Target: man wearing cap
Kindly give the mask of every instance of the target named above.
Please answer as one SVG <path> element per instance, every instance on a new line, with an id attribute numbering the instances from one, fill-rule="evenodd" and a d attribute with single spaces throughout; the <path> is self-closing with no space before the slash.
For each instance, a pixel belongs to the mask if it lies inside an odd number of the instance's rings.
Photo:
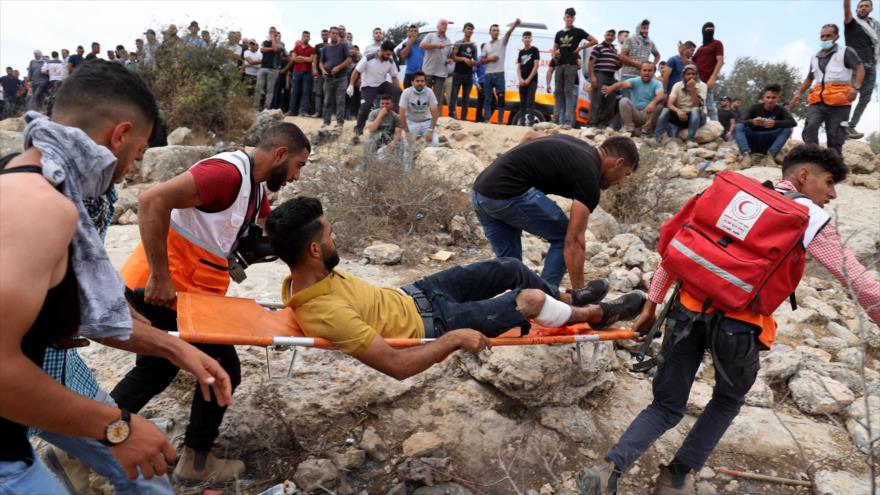
<path id="1" fill-rule="evenodd" d="M 705 106 L 708 89 L 706 83 L 698 80 L 697 75 L 697 66 L 690 64 L 685 66 L 682 76 L 684 78 L 672 87 L 666 106 L 661 113 L 654 131 L 654 137 L 658 141 L 666 134 L 670 124 L 672 125 L 676 135 L 679 128 L 688 127 L 687 141 L 694 141 L 697 130 L 706 123 L 706 117 Z"/>
<path id="2" fill-rule="evenodd" d="M 199 25 L 196 21 L 192 21 L 189 26 L 188 29 L 189 34 L 188 34 L 181 39 L 185 44 L 192 47 L 201 48 L 207 48 L 207 45 L 204 40 L 200 37 L 199 33 L 200 29 Z"/>

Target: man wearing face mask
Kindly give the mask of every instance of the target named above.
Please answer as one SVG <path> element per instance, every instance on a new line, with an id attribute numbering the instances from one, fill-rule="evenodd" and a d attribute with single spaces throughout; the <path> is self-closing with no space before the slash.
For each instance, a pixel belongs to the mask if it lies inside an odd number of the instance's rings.
<path id="1" fill-rule="evenodd" d="M 873 7 L 872 0 L 859 0 L 856 9 L 856 16 L 852 13 L 850 0 L 844 0 L 844 33 L 847 46 L 853 48 L 862 61 L 864 67 L 865 75 L 859 94 L 858 104 L 854 110 L 849 122 L 848 137 L 852 139 L 860 139 L 865 134 L 857 132 L 856 127 L 869 101 L 874 89 L 876 80 L 876 64 L 880 54 L 880 22 L 870 17 Z"/>
<path id="2" fill-rule="evenodd" d="M 697 67 L 700 80 L 706 83 L 708 90 L 706 100 L 706 108 L 708 111 L 708 115 L 711 120 L 718 120 L 717 109 L 715 103 L 715 83 L 724 61 L 724 48 L 722 42 L 714 39 L 715 25 L 711 22 L 706 22 L 702 28 L 703 43 L 697 50 L 693 57 L 693 62 Z"/>
<path id="3" fill-rule="evenodd" d="M 310 142 L 295 124 L 283 123 L 267 129 L 251 154 L 240 151 L 221 153 L 197 163 L 186 172 L 141 194 L 139 201 L 140 230 L 142 241 L 120 270 L 129 303 L 161 330 L 177 331 L 175 304 L 178 291 L 225 295 L 230 282 L 230 274 L 236 275 L 234 257 L 239 241 L 268 216 L 270 207 L 263 187 L 275 192 L 287 183 L 297 180 L 311 150 Z M 245 471 L 242 461 L 218 459 L 210 453 L 226 408 L 203 400 L 198 392 L 194 397 L 182 455 L 174 473 L 175 479 L 198 481 L 225 481 L 241 475 Z M 138 411 L 172 382 L 178 371 L 175 365 L 163 359 L 139 355 L 135 365 L 110 394 L 118 404 L 133 412 Z M 240 382 L 240 364 L 233 345 L 199 345 L 204 352 L 218 360 L 230 376 L 233 388 Z"/>
<path id="4" fill-rule="evenodd" d="M 809 106 L 802 137 L 805 143 L 818 144 L 818 128 L 824 123 L 827 139 L 827 146 L 841 153 L 843 144 L 847 136 L 848 120 L 852 103 L 857 97 L 865 77 L 865 69 L 857 53 L 851 48 L 838 46 L 839 28 L 834 24 L 827 24 L 820 30 L 820 51 L 812 57 L 809 71 L 806 78 L 789 103 L 789 110 L 793 110 L 806 90 L 816 81 L 807 98 Z"/>

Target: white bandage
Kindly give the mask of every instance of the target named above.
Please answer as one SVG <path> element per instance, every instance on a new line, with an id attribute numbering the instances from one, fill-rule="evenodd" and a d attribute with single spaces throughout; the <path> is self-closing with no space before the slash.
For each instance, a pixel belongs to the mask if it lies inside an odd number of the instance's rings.
<path id="1" fill-rule="evenodd" d="M 545 294 L 545 300 L 540 312 L 535 320 L 539 325 L 547 327 L 559 327 L 565 325 L 570 319 L 573 308 L 569 305 L 557 300 L 550 296 Z"/>

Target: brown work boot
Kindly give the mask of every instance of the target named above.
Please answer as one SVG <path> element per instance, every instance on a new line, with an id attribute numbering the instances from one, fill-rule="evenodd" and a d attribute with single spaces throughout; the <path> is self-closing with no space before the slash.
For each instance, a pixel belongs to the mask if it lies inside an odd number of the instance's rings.
<path id="1" fill-rule="evenodd" d="M 678 487 L 674 484 L 672 472 L 670 471 L 669 467 L 665 465 L 660 465 L 660 473 L 656 482 L 653 494 L 656 495 L 696 495 L 695 480 L 692 472 L 688 472 L 679 483 Z"/>
<path id="2" fill-rule="evenodd" d="M 91 470 L 89 466 L 77 458 L 54 446 L 50 446 L 44 454 L 46 463 L 49 468 L 68 490 L 71 494 L 90 493 L 89 482 L 89 477 Z"/>
<path id="3" fill-rule="evenodd" d="M 180 482 L 222 482 L 238 478 L 244 474 L 246 465 L 240 460 L 216 458 L 211 452 L 197 452 L 185 445 L 174 471 L 174 480 Z"/>
<path id="4" fill-rule="evenodd" d="M 579 494 L 584 495 L 615 495 L 617 492 L 617 485 L 620 474 L 613 463 L 605 461 L 590 468 L 582 469 L 577 475 L 576 480 Z"/>

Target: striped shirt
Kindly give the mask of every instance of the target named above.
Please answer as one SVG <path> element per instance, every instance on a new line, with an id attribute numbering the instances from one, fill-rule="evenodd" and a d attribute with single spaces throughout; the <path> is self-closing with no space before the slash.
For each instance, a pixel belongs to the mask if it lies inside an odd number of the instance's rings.
<path id="1" fill-rule="evenodd" d="M 621 65 L 620 61 L 620 57 L 616 49 L 613 44 L 607 44 L 604 42 L 595 47 L 592 51 L 590 57 L 591 60 L 594 64 L 594 72 L 609 72 L 613 73 L 620 69 Z"/>

